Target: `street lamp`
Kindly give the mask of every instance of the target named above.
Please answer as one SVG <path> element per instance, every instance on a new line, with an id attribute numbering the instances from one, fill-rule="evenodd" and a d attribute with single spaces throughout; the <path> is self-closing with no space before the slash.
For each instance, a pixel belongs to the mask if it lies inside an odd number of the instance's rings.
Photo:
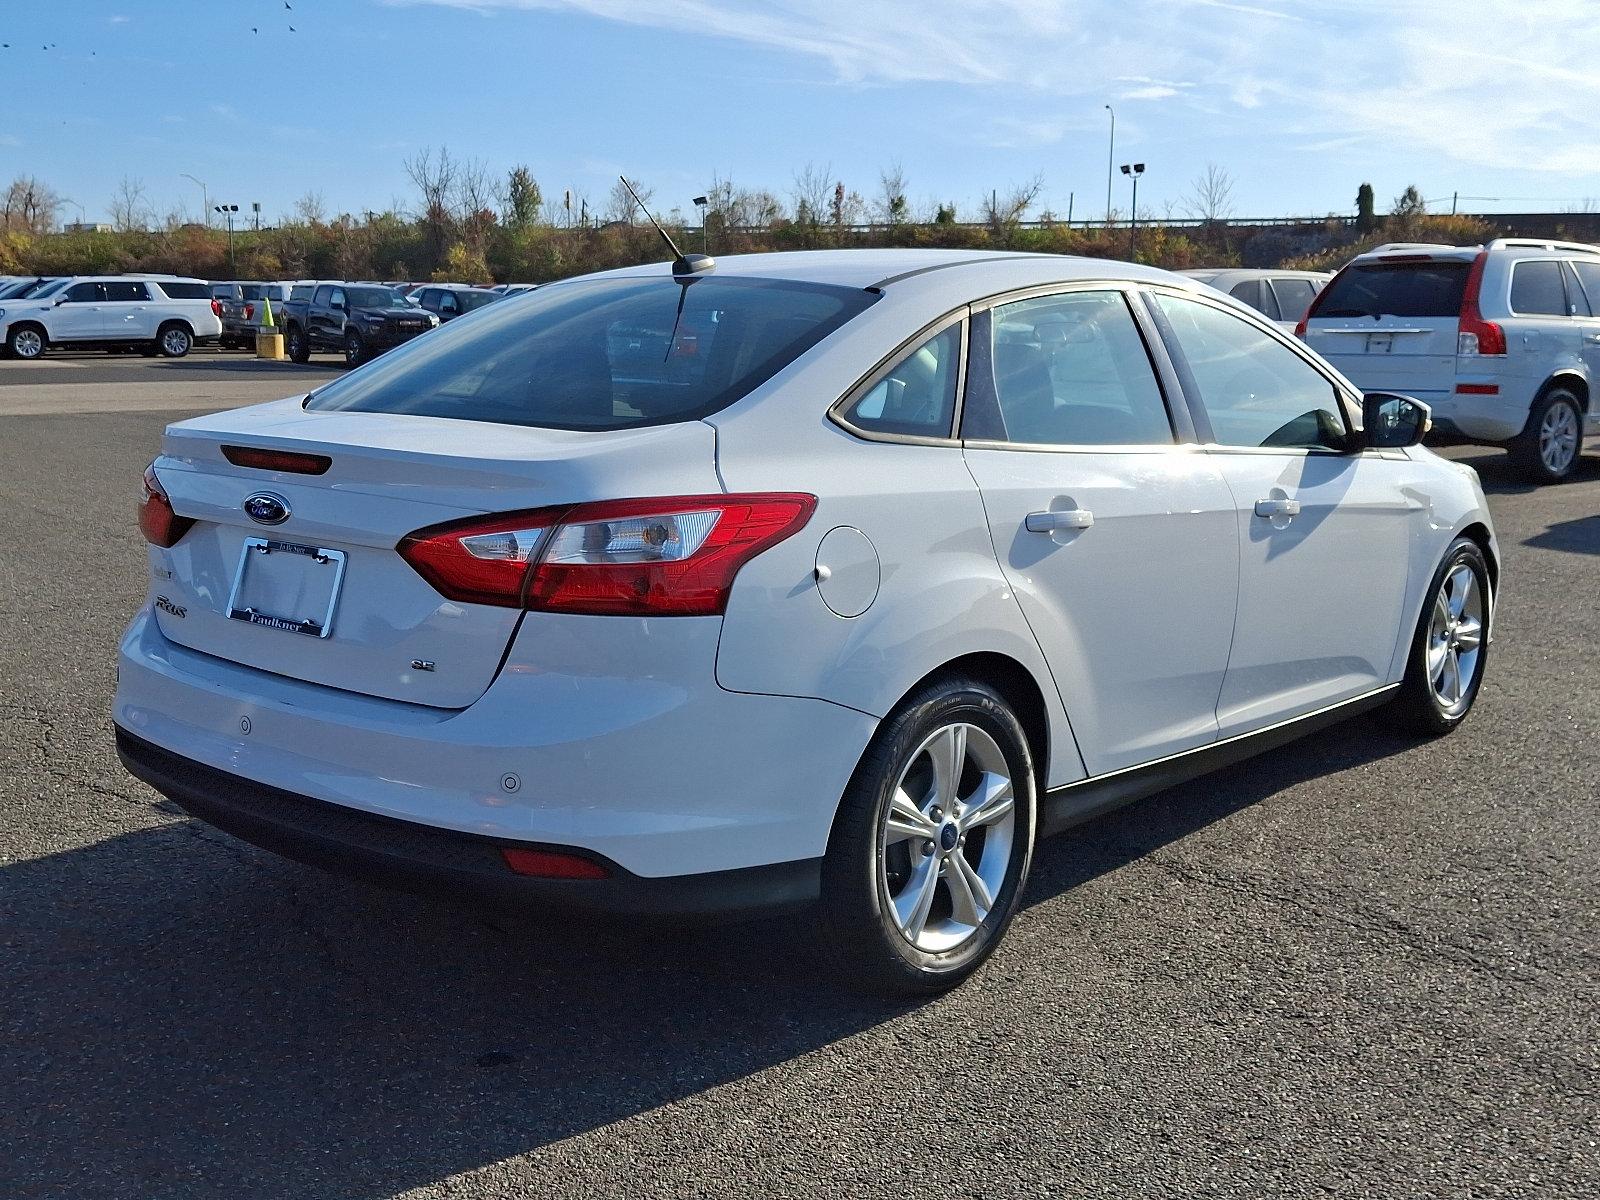
<path id="1" fill-rule="evenodd" d="M 709 254 L 709 230 L 707 224 L 708 196 L 701 195 L 693 198 L 693 203 L 699 211 L 702 223 L 704 253 Z"/>
<path id="2" fill-rule="evenodd" d="M 1106 213 L 1106 222 L 1108 229 L 1112 218 L 1112 203 L 1114 172 L 1113 172 L 1115 141 L 1115 113 L 1111 105 L 1107 104 L 1105 108 L 1110 115 L 1110 134 L 1108 148 L 1107 190 Z"/>
<path id="3" fill-rule="evenodd" d="M 180 176 L 189 180 L 202 188 L 202 217 L 205 224 L 209 227 L 210 207 L 207 187 L 204 182 L 194 176 L 185 173 Z"/>
<path id="4" fill-rule="evenodd" d="M 1134 163 L 1121 165 L 1121 173 L 1132 178 L 1132 198 L 1130 220 L 1130 258 L 1135 258 L 1137 251 L 1137 189 L 1140 176 L 1144 173 L 1146 168 L 1144 163 Z"/>
<path id="5" fill-rule="evenodd" d="M 239 206 L 235 204 L 222 204 L 214 207 L 214 211 L 225 216 L 227 224 L 230 267 L 230 274 L 237 276 L 237 272 L 234 248 L 234 216 L 239 210 Z"/>

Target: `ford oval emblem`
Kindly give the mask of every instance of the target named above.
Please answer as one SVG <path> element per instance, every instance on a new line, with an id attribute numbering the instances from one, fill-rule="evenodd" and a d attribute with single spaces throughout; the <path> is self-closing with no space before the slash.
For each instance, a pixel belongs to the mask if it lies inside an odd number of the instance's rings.
<path id="1" fill-rule="evenodd" d="M 281 524 L 288 519 L 291 511 L 288 502 L 280 496 L 265 492 L 254 494 L 246 498 L 242 505 L 243 509 L 250 519 L 258 524 L 275 526 Z"/>

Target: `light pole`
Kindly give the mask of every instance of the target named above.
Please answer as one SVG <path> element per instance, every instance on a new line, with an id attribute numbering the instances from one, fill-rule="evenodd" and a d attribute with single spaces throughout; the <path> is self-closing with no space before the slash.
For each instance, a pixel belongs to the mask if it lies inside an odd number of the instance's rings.
<path id="1" fill-rule="evenodd" d="M 709 254 L 709 231 L 707 223 L 708 201 L 708 196 L 701 195 L 693 198 L 693 203 L 699 211 L 702 220 L 703 242 L 704 253 Z"/>
<path id="2" fill-rule="evenodd" d="M 209 221 L 210 209 L 208 191 L 205 183 L 192 175 L 184 173 L 180 176 L 187 179 L 201 187 L 202 191 L 202 219 L 209 228 Z"/>
<path id="3" fill-rule="evenodd" d="M 214 207 L 214 211 L 224 215 L 227 223 L 230 270 L 230 274 L 237 275 L 234 247 L 234 217 L 240 207 L 236 204 L 222 204 Z"/>
<path id="4" fill-rule="evenodd" d="M 1146 168 L 1144 163 L 1122 164 L 1121 169 L 1123 174 L 1132 177 L 1132 196 L 1130 220 L 1130 259 L 1136 258 L 1137 248 L 1137 191 L 1139 179 L 1144 172 Z"/>
<path id="5" fill-rule="evenodd" d="M 1106 224 L 1109 229 L 1112 216 L 1112 206 L 1114 171 L 1113 172 L 1115 141 L 1115 113 L 1111 105 L 1107 104 L 1105 108 L 1110 115 L 1110 132 L 1108 148 L 1107 190 L 1106 213 Z"/>

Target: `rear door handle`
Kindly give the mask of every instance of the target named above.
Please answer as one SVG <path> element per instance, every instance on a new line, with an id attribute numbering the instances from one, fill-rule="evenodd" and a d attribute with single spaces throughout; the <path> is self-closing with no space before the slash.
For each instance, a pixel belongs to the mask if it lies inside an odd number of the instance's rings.
<path id="1" fill-rule="evenodd" d="M 1028 514 L 1025 520 L 1025 527 L 1029 532 L 1046 533 L 1064 530 L 1078 530 L 1090 528 L 1094 522 L 1093 513 L 1087 510 L 1076 509 L 1072 510 L 1035 512 Z"/>
<path id="2" fill-rule="evenodd" d="M 1282 516 L 1291 517 L 1298 515 L 1301 510 L 1301 505 L 1299 501 L 1291 498 L 1257 500 L 1254 507 L 1255 514 L 1260 517 L 1267 518 Z"/>

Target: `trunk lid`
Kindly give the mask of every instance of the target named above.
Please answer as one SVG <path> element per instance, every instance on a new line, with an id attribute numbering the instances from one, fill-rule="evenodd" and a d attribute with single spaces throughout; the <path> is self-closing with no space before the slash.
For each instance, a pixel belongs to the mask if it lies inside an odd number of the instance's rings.
<path id="1" fill-rule="evenodd" d="M 170 425 L 155 469 L 176 513 L 197 522 L 172 549 L 150 548 L 159 601 L 154 614 L 164 636 L 186 647 L 256 668 L 344 690 L 445 708 L 471 705 L 491 684 L 520 619 L 516 609 L 447 601 L 394 550 L 401 537 L 421 527 L 474 515 L 608 498 L 722 491 L 714 466 L 714 430 L 698 421 L 613 432 L 572 432 L 418 416 L 304 411 L 297 398 Z M 324 474 L 312 475 L 236 466 L 223 454 L 226 446 L 325 455 L 333 461 Z M 246 514 L 245 500 L 264 492 L 288 511 L 280 524 L 261 524 Z M 284 625 L 328 616 L 326 637 L 292 630 Z M 260 621 L 229 616 L 230 607 L 257 609 Z M 295 549 L 332 551 L 322 563 Z M 248 538 L 270 543 L 268 550 L 249 550 Z"/>

